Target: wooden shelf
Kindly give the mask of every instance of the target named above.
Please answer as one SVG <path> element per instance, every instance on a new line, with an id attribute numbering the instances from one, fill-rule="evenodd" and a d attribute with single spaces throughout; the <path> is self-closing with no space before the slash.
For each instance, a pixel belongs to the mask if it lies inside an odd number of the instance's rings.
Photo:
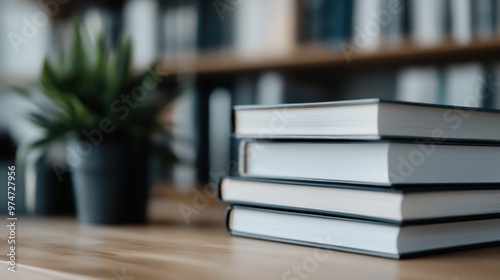
<path id="1" fill-rule="evenodd" d="M 266 70 L 307 69 L 320 68 L 343 68 L 372 66 L 377 67 L 395 67 L 405 65 L 438 64 L 472 61 L 491 61 L 500 58 L 500 37 L 486 40 L 475 40 L 471 44 L 461 45 L 448 40 L 435 46 L 422 46 L 410 40 L 406 40 L 397 45 L 384 43 L 376 50 L 371 51 L 367 50 L 352 55 L 350 63 L 342 53 L 324 44 L 299 46 L 290 52 L 279 55 L 262 54 L 251 56 L 243 56 L 233 51 L 220 51 L 164 56 L 161 60 L 159 69 L 162 74 L 170 73 L 175 74 L 219 75 L 261 71 Z"/>
<path id="2" fill-rule="evenodd" d="M 472 44 L 461 45 L 448 40 L 435 46 L 421 46 L 409 40 L 402 41 L 399 45 L 383 44 L 376 50 L 371 51 L 367 50 L 352 55 L 350 63 L 341 52 L 324 44 L 298 46 L 290 52 L 281 54 L 258 54 L 251 56 L 244 56 L 232 50 L 224 50 L 196 53 L 188 53 L 173 55 L 165 55 L 161 58 L 158 70 L 162 75 L 171 74 L 196 74 L 206 76 L 236 74 L 257 72 L 267 70 L 295 70 L 328 69 L 344 69 L 365 67 L 380 68 L 396 67 L 412 65 L 424 65 L 428 64 L 439 65 L 472 61 L 493 62 L 500 61 L 500 37 L 486 40 L 474 40 Z M 33 77 L 1 77 L 0 86 L 4 87 L 33 85 L 37 80 Z"/>

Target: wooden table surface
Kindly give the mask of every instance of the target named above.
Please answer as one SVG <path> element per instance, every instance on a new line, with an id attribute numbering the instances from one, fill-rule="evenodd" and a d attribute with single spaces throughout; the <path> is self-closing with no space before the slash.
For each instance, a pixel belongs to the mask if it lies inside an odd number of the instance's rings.
<path id="1" fill-rule="evenodd" d="M 5 218 L 1 219 L 0 238 L 1 259 L 0 279 L 104 279 L 127 280 L 154 279 L 346 279 L 429 279 L 452 280 L 477 279 L 500 279 L 500 246 L 400 261 L 366 256 L 228 236 L 223 224 L 225 206 L 212 199 L 208 205 L 195 199 L 197 194 L 185 194 L 182 199 L 175 197 L 154 200 L 150 211 L 151 223 L 141 226 L 100 226 L 79 224 L 74 218 L 49 218 L 19 217 L 17 233 L 18 245 L 18 267 L 16 273 L 8 272 L 6 266 L 6 247 L 5 238 L 7 233 Z M 195 210 L 188 225 L 179 209 Z"/>

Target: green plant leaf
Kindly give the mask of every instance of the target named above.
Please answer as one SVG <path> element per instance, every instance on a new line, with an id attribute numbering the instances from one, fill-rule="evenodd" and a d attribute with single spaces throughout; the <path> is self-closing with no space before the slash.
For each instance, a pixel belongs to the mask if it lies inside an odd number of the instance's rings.
<path id="1" fill-rule="evenodd" d="M 61 80 L 56 73 L 48 58 L 47 57 L 44 61 L 42 70 L 41 81 L 41 85 L 45 88 L 49 88 L 56 87 L 54 88 L 61 87 L 62 87 Z"/>
<path id="2" fill-rule="evenodd" d="M 85 73 L 86 68 L 88 60 L 87 61 L 88 57 L 85 51 L 79 22 L 76 21 L 74 24 L 74 30 L 73 28 L 74 36 L 70 48 L 66 54 L 65 58 L 66 70 L 69 73 L 68 78 L 73 79 L 84 79 L 87 77 L 80 75 Z"/>
<path id="3" fill-rule="evenodd" d="M 106 94 L 107 98 L 109 101 L 117 98 L 120 93 L 120 85 L 118 81 L 116 67 L 117 54 L 113 52 L 109 55 L 108 59 L 107 70 L 106 68 L 107 73 L 106 78 L 107 76 L 107 85 L 105 89 Z"/>
<path id="4" fill-rule="evenodd" d="M 119 85 L 126 85 L 129 80 L 131 72 L 132 50 L 132 44 L 130 38 L 126 37 L 123 37 L 120 42 L 120 44 L 117 55 L 116 66 L 116 70 L 117 74 L 116 78 Z"/>
<path id="5" fill-rule="evenodd" d="M 113 50 L 106 50 L 105 38 L 102 34 L 97 37 L 95 45 L 85 45 L 85 38 L 77 21 L 74 28 L 74 36 L 69 49 L 52 63 L 48 58 L 44 61 L 40 79 L 41 93 L 27 89 L 15 88 L 18 94 L 29 97 L 41 110 L 30 115 L 29 119 L 44 130 L 44 137 L 35 143 L 24 145 L 19 149 L 42 148 L 71 133 L 79 134 L 82 130 L 98 129 L 100 121 L 108 117 L 116 127 L 113 133 L 108 136 L 126 141 L 150 139 L 154 133 L 164 133 L 163 143 L 171 143 L 173 137 L 158 120 L 158 116 L 180 93 L 175 86 L 167 89 L 163 86 L 172 79 L 163 79 L 162 83 L 158 83 L 158 87 L 153 89 L 147 83 L 150 79 L 150 69 L 136 76 L 132 72 L 132 43 L 129 37 L 122 36 L 118 46 Z M 130 95 L 135 87 L 142 87 L 147 90 L 145 99 L 133 105 L 126 103 L 122 98 Z M 161 145 L 156 149 L 167 162 L 171 162 L 177 158 L 168 145 Z M 129 111 L 127 117 L 123 119 L 123 111 L 116 111 L 117 104 Z M 46 100 L 40 102 L 40 93 Z M 157 67 L 153 63 L 152 70 Z"/>

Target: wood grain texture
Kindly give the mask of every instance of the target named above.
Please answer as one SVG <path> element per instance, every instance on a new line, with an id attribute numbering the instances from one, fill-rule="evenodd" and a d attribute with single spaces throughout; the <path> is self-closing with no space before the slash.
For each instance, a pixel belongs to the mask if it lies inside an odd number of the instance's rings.
<path id="1" fill-rule="evenodd" d="M 199 193 L 189 193 L 181 196 L 167 195 L 152 202 L 150 214 L 152 222 L 144 226 L 99 226 L 78 224 L 74 218 L 42 218 L 20 217 L 18 223 L 18 256 L 20 265 L 16 274 L 7 272 L 5 264 L 0 265 L 0 279 L 103 279 L 129 280 L 150 279 L 377 279 L 500 279 L 500 247 L 473 250 L 400 261 L 318 249 L 228 236 L 223 225 L 225 206 L 213 199 L 199 200 Z M 187 206 L 199 209 L 187 225 L 179 209 Z M 0 233 L 2 243 L 0 260 L 5 261 L 5 219 L 2 217 Z M 301 274 L 294 274 L 293 267 L 301 269 Z M 207 206 L 199 201 L 209 201 Z"/>

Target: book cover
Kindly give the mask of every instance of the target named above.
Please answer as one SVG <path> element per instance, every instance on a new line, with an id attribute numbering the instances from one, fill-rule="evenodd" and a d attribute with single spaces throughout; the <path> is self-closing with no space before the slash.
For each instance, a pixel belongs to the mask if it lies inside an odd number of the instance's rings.
<path id="1" fill-rule="evenodd" d="M 386 219 L 372 216 L 351 214 L 353 213 L 326 211 L 301 207 L 299 208 L 290 206 L 282 205 L 256 203 L 243 201 L 234 201 L 225 199 L 222 195 L 222 183 L 226 178 L 230 179 L 254 182 L 260 182 L 301 186 L 306 186 L 312 188 L 333 188 L 377 192 L 402 194 L 419 193 L 429 193 L 431 196 L 433 192 L 448 191 L 487 190 L 498 190 L 498 184 L 475 185 L 431 184 L 397 185 L 387 186 L 371 185 L 373 186 L 332 182 L 324 182 L 265 178 L 249 177 L 226 177 L 219 182 L 217 195 L 220 202 L 231 205 L 238 205 L 294 212 L 340 217 L 382 222 L 384 223 L 400 225 L 412 225 L 471 220 L 494 218 L 500 218 L 500 213 L 466 215 L 447 217 L 428 218 L 424 219 L 398 220 Z"/>
<path id="2" fill-rule="evenodd" d="M 443 253 L 488 247 L 500 245 L 500 241 L 488 242 L 468 245 L 443 248 L 427 250 L 413 253 L 393 254 L 385 253 L 376 251 L 362 250 L 349 247 L 332 245 L 318 242 L 310 242 L 288 239 L 271 237 L 271 236 L 258 235 L 244 232 L 235 231 L 230 228 L 231 211 L 233 210 L 232 206 L 229 206 L 226 211 L 225 226 L 230 235 L 251 238 L 290 244 L 318 248 L 322 249 L 339 251 L 367 255 L 393 259 L 405 259 Z M 333 219 L 351 221 L 355 221 L 363 223 L 385 224 L 382 222 L 376 221 L 360 220 L 337 217 L 327 217 Z M 311 217 L 320 217 L 324 218 L 325 216 L 303 213 L 293 213 L 296 215 Z M 286 213 L 288 212 L 269 209 L 260 209 L 263 211 L 278 213 Z"/>

